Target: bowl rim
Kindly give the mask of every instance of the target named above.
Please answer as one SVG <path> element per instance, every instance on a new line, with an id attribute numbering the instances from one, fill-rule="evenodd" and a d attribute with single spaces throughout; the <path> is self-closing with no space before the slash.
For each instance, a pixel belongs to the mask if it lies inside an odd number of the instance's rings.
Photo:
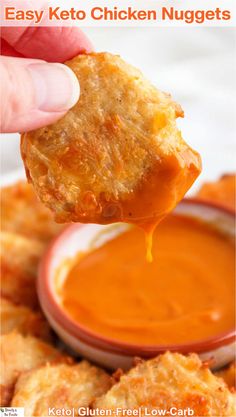
<path id="1" fill-rule="evenodd" d="M 200 341 L 191 342 L 180 344 L 151 345 L 134 344 L 103 336 L 97 333 L 76 321 L 67 313 L 62 308 L 56 300 L 55 293 L 48 277 L 48 272 L 49 266 L 59 245 L 64 245 L 67 238 L 73 231 L 87 226 L 87 224 L 74 223 L 68 226 L 54 238 L 44 254 L 40 263 L 37 280 L 37 290 L 41 306 L 46 316 L 51 317 L 56 324 L 63 328 L 64 332 L 68 333 L 80 341 L 93 347 L 110 353 L 117 353 L 123 356 L 131 355 L 137 356 L 148 357 L 157 355 L 166 351 L 174 352 L 178 351 L 184 354 L 192 352 L 199 353 L 209 352 L 213 350 L 230 344 L 236 340 L 236 328 L 227 331 Z M 185 198 L 178 204 L 192 204 L 209 208 L 220 212 L 231 217 L 235 220 L 235 212 L 229 208 L 213 202 L 204 201 L 197 198 Z"/>

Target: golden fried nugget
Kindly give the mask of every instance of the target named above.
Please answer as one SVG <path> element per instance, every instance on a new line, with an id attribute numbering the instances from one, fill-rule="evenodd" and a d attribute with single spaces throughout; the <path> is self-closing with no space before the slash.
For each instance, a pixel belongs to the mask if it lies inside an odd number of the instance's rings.
<path id="1" fill-rule="evenodd" d="M 0 382 L 1 386 L 1 406 L 8 406 L 12 397 L 15 383 L 20 373 L 30 370 L 36 367 L 53 361 L 58 362 L 67 361 L 60 351 L 38 339 L 31 336 L 27 336 L 25 337 L 15 331 L 11 333 L 0 337 L 0 358 L 1 378 Z"/>
<path id="2" fill-rule="evenodd" d="M 52 336 L 50 328 L 48 323 L 40 312 L 35 312 L 29 308 L 25 306 L 15 304 L 9 300 L 2 298 L 0 300 L 0 331 L 1 335 L 10 333 L 15 330 L 24 335 L 29 334 L 42 339 L 49 342 L 52 340 Z"/>
<path id="3" fill-rule="evenodd" d="M 236 411 L 235 404 L 235 397 L 228 389 L 226 385 L 221 379 L 214 376 L 206 365 L 202 364 L 197 355 L 193 354 L 187 357 L 176 353 L 173 354 L 168 352 L 156 358 L 139 364 L 125 375 L 121 377 L 119 382 L 112 387 L 106 394 L 96 401 L 94 407 L 114 410 L 118 407 L 125 408 L 134 408 L 143 407 L 143 416 L 145 406 L 150 412 L 152 408 L 170 411 L 171 407 L 175 407 L 183 410 L 189 408 L 194 410 L 194 416 L 234 416 Z"/>
<path id="4" fill-rule="evenodd" d="M 232 362 L 229 366 L 215 373 L 217 376 L 222 378 L 230 389 L 236 389 L 236 362 Z"/>
<path id="5" fill-rule="evenodd" d="M 4 232 L 0 232 L 1 258 L 1 292 L 3 296 L 17 303 L 35 308 L 38 304 L 35 281 L 37 273 L 38 263 L 44 251 L 44 245 L 40 242 L 24 237 L 14 233 Z"/>
<path id="6" fill-rule="evenodd" d="M 185 143 L 176 125 L 176 118 L 183 115 L 182 109 L 166 94 L 158 90 L 136 69 L 117 56 L 107 53 L 94 53 L 86 55 L 80 55 L 66 63 L 75 73 L 80 82 L 81 94 L 78 103 L 60 120 L 54 124 L 22 135 L 21 150 L 28 178 L 33 184 L 36 192 L 44 203 L 55 212 L 55 217 L 58 222 L 78 221 L 105 224 L 120 221 L 125 221 L 141 225 L 153 225 L 176 205 L 199 175 L 201 168 L 200 156 Z"/>
<path id="7" fill-rule="evenodd" d="M 66 364 L 54 365 L 48 365 L 32 371 L 24 373 L 20 376 L 15 387 L 14 395 L 11 404 L 14 407 L 24 407 L 25 412 L 25 416 L 49 416 L 49 408 L 68 409 L 75 409 L 75 415 L 78 416 L 76 410 L 80 407 L 89 407 L 96 398 L 107 392 L 111 385 L 111 377 L 104 371 L 96 367 L 91 365 L 87 361 L 83 361 L 78 364 L 70 366 Z"/>
<path id="8" fill-rule="evenodd" d="M 41 203 L 36 195 L 32 186 L 24 181 L 20 181 L 12 185 L 1 189 L 1 230 L 4 231 L 12 232 L 47 243 L 51 239 L 62 229 L 62 226 L 58 224 L 53 220 L 51 212 Z"/>
<path id="9" fill-rule="evenodd" d="M 226 174 L 222 176 L 217 181 L 204 183 L 201 188 L 197 193 L 197 197 L 202 200 L 208 201 L 219 204 L 227 208 L 231 209 L 235 211 L 236 195 L 236 174 Z"/>

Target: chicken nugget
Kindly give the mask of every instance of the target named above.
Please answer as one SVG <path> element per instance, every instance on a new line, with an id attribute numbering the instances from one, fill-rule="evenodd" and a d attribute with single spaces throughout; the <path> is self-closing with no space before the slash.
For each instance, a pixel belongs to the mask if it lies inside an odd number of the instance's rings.
<path id="1" fill-rule="evenodd" d="M 15 383 L 20 373 L 30 370 L 40 365 L 43 365 L 51 361 L 62 362 L 67 360 L 60 351 L 38 339 L 31 336 L 27 336 L 25 337 L 15 331 L 6 335 L 0 336 L 0 363 L 1 377 L 0 382 L 1 406 L 9 406 L 13 393 Z"/>
<path id="2" fill-rule="evenodd" d="M 38 264 L 44 250 L 44 245 L 40 242 L 24 237 L 14 233 L 4 232 L 0 232 L 1 256 L 1 295 L 17 303 L 22 304 L 34 308 L 38 305 L 36 290 L 36 279 Z"/>
<path id="3" fill-rule="evenodd" d="M 236 174 L 226 174 L 222 176 L 216 181 L 204 183 L 198 192 L 197 197 L 202 200 L 219 204 L 225 207 L 235 211 L 236 193 Z"/>
<path id="4" fill-rule="evenodd" d="M 223 378 L 223 379 L 229 388 L 229 389 L 233 389 L 236 390 L 236 362 L 232 362 L 229 366 L 221 370 L 216 372 L 215 375 L 217 375 L 219 377 Z"/>
<path id="5" fill-rule="evenodd" d="M 80 83 L 81 93 L 79 101 L 62 119 L 51 125 L 22 135 L 21 150 L 27 176 L 32 183 L 39 197 L 55 214 L 57 222 L 77 222 L 106 224 L 121 221 L 138 224 L 143 227 L 154 225 L 179 202 L 200 173 L 201 167 L 200 156 L 185 143 L 176 125 L 176 118 L 183 115 L 182 109 L 166 94 L 158 90 L 145 79 L 141 72 L 125 62 L 118 56 L 107 53 L 94 53 L 78 56 L 66 63 L 75 73 Z"/>
<path id="6" fill-rule="evenodd" d="M 187 357 L 180 354 L 168 352 L 156 358 L 139 364 L 125 375 L 121 377 L 119 382 L 114 385 L 107 393 L 95 402 L 94 407 L 101 409 L 108 409 L 114 410 L 114 416 L 116 407 L 138 409 L 140 406 L 144 416 L 147 409 L 149 412 L 153 409 L 170 411 L 171 407 L 182 410 L 189 408 L 194 411 L 194 416 L 231 416 L 235 415 L 235 397 L 228 389 L 226 385 L 222 380 L 213 375 L 206 365 L 203 364 L 195 353 Z"/>
<path id="7" fill-rule="evenodd" d="M 42 339 L 46 341 L 52 341 L 52 336 L 50 328 L 48 323 L 40 312 L 35 312 L 29 308 L 25 306 L 15 304 L 9 300 L 2 298 L 0 300 L 0 331 L 1 335 L 10 333 L 15 330 L 24 335 L 29 334 Z"/>
<path id="8" fill-rule="evenodd" d="M 68 410 L 75 410 L 74 416 L 79 416 L 77 411 L 78 407 L 89 407 L 96 398 L 107 392 L 111 385 L 111 377 L 104 371 L 96 367 L 91 365 L 87 361 L 83 361 L 78 364 L 70 366 L 66 364 L 54 365 L 48 365 L 32 371 L 24 373 L 20 376 L 15 387 L 14 395 L 11 404 L 14 407 L 24 407 L 25 416 L 49 416 L 49 408 L 61 409 L 64 408 Z"/>
<path id="9" fill-rule="evenodd" d="M 42 204 L 36 195 L 32 186 L 24 181 L 20 181 L 12 185 L 1 189 L 1 230 L 3 231 L 12 232 L 47 243 L 62 229 L 62 226 L 56 223 L 53 219 L 52 212 Z"/>

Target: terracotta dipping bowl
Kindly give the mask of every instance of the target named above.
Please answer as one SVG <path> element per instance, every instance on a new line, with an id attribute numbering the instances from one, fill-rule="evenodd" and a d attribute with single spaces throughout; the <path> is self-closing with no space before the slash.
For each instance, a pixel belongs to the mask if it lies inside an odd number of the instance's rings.
<path id="1" fill-rule="evenodd" d="M 185 354 L 195 352 L 204 360 L 214 359 L 212 363 L 214 368 L 218 368 L 233 360 L 235 349 L 235 329 L 208 339 L 186 344 L 176 345 L 136 345 L 110 339 L 95 333 L 72 319 L 61 307 L 59 297 L 55 288 L 66 277 L 69 261 L 79 252 L 85 252 L 99 246 L 119 233 L 123 232 L 128 226 L 124 224 L 105 226 L 90 224 L 85 225 L 75 224 L 69 226 L 54 240 L 42 259 L 38 279 L 38 294 L 42 308 L 52 327 L 62 340 L 77 353 L 103 366 L 113 369 L 120 367 L 126 369 L 132 365 L 134 357 L 152 358 L 166 351 L 176 351 Z M 234 213 L 219 206 L 190 199 L 186 199 L 181 202 L 174 211 L 177 213 L 197 218 L 212 224 L 227 235 L 234 236 L 235 230 Z M 65 267 L 59 268 L 62 264 Z"/>

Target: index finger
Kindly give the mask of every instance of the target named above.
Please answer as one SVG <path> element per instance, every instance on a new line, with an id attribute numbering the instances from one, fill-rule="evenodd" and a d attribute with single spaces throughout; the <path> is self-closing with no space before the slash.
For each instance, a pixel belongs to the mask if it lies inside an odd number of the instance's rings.
<path id="1" fill-rule="evenodd" d="M 64 62 L 80 53 L 91 52 L 93 49 L 92 45 L 88 39 L 80 29 L 76 27 L 29 27 L 3 27 L 1 33 L 2 38 L 17 52 L 27 58 L 36 58 L 45 60 L 49 62 Z"/>
<path id="2" fill-rule="evenodd" d="M 16 52 L 14 55 L 20 55 L 27 58 L 33 58 L 42 59 L 51 62 L 63 62 L 83 52 L 91 52 L 93 49 L 91 42 L 79 28 L 75 27 L 37 27 L 28 25 L 24 27 L 2 27 L 1 32 L 1 38 L 6 42 L 7 48 L 4 49 L 14 50 Z M 4 0 L 2 3 L 2 7 L 8 5 L 15 6 L 20 9 L 26 10 L 30 5 L 30 1 L 20 0 L 15 1 Z M 48 3 L 46 0 L 38 0 L 37 5 L 37 10 L 44 9 Z"/>

